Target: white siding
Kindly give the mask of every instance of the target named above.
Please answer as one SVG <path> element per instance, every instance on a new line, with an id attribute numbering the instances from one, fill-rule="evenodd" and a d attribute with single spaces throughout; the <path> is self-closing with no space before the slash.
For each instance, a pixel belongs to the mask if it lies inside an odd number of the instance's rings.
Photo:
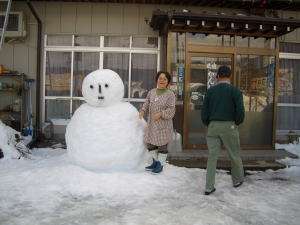
<path id="1" fill-rule="evenodd" d="M 107 13 L 108 9 L 107 4 L 104 4 L 100 3 L 102 4 L 92 4 L 92 13 L 91 11 L 92 17 L 92 22 L 91 20 L 92 26 L 92 33 L 95 34 L 103 34 L 107 33 L 108 22 L 108 18 Z"/>
<path id="2" fill-rule="evenodd" d="M 76 17 L 76 3 L 67 3 L 62 5 L 61 14 L 61 25 L 60 30 L 65 33 L 75 33 Z"/>
<path id="3" fill-rule="evenodd" d="M 125 34 L 146 35 L 157 35 L 146 22 L 150 22 L 153 10 L 157 9 L 168 10 L 174 9 L 179 10 L 186 8 L 182 6 L 158 5 L 128 4 L 88 3 L 52 2 L 33 2 L 32 3 L 43 24 L 43 34 L 58 34 L 62 33 L 75 34 L 112 34 L 121 35 Z M 31 78 L 36 78 L 36 50 L 37 28 L 37 23 L 34 17 L 31 13 L 26 3 L 22 2 L 13 2 L 12 10 L 17 11 L 23 11 L 26 18 L 26 27 L 28 34 L 25 40 L 19 41 L 14 41 L 10 43 L 5 43 L 0 53 L 0 63 L 11 70 L 18 70 L 19 72 L 27 74 Z M 282 37 L 283 41 L 300 42 L 300 29 Z M 281 17 L 287 18 L 291 16 L 300 19 L 300 12 L 279 12 Z M 217 9 L 196 7 L 195 8 L 187 7 L 194 12 L 208 11 Z M 232 11 L 229 9 L 219 9 L 221 10 Z"/>

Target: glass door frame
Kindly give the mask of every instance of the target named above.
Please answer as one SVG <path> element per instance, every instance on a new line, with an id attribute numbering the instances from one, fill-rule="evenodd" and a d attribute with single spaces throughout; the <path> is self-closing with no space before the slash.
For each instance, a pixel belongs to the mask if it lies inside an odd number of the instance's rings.
<path id="1" fill-rule="evenodd" d="M 276 134 L 276 125 L 277 115 L 276 110 L 278 95 L 278 86 L 279 64 L 279 40 L 280 39 L 276 38 L 275 45 L 275 49 L 254 48 L 246 47 L 224 47 L 208 46 L 197 44 L 186 44 L 186 50 L 185 54 L 186 58 L 185 77 L 184 88 L 184 92 L 187 93 L 190 73 L 191 65 L 190 67 L 191 60 L 191 56 L 195 54 L 205 54 L 228 55 L 228 54 L 232 55 L 232 82 L 236 87 L 237 83 L 236 73 L 237 55 L 243 54 L 256 55 L 273 56 L 275 57 L 274 92 L 273 113 L 272 136 L 272 145 L 241 145 L 242 150 L 252 149 L 250 150 L 261 149 L 270 149 L 270 150 L 275 148 Z M 187 111 L 188 103 L 187 99 L 186 94 L 184 94 L 184 108 L 183 129 L 183 150 L 194 149 L 187 145 L 187 134 L 186 130 L 187 122 Z M 202 145 L 201 148 L 196 149 L 205 149 L 206 145 Z"/>
<path id="2" fill-rule="evenodd" d="M 191 79 L 190 80 L 191 72 L 190 74 L 191 68 L 191 61 L 192 57 L 198 57 L 196 56 L 203 57 L 230 58 L 231 60 L 231 68 L 233 72 L 234 70 L 234 56 L 233 54 L 225 53 L 219 53 L 213 52 L 215 53 L 195 52 L 188 52 L 186 59 L 186 68 L 185 75 L 186 73 L 184 84 L 185 82 L 184 89 L 184 94 L 185 92 L 184 99 L 184 108 L 183 129 L 184 136 L 183 141 L 183 145 L 184 149 L 207 149 L 207 145 L 205 144 L 190 144 L 188 140 L 188 136 L 190 129 L 188 121 L 188 118 L 190 110 L 189 103 L 190 105 L 190 96 L 188 93 L 190 92 L 189 87 L 189 86 Z M 234 76 L 231 77 L 231 82 L 233 82 L 233 80 Z M 199 114 L 199 119 L 201 118 Z"/>

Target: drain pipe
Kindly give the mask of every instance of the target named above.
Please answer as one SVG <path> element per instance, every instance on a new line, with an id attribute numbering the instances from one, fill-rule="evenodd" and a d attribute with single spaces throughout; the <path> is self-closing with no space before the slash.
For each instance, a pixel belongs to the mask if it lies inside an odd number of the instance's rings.
<path id="1" fill-rule="evenodd" d="M 35 10 L 33 6 L 29 0 L 27 0 L 27 4 L 31 11 L 31 12 L 37 21 L 38 25 L 37 38 L 37 56 L 36 60 L 37 64 L 36 71 L 36 121 L 35 138 L 38 139 L 40 138 L 41 133 L 40 114 L 40 93 L 41 87 L 40 89 L 41 77 L 41 58 L 42 38 L 42 24 L 41 20 Z"/>

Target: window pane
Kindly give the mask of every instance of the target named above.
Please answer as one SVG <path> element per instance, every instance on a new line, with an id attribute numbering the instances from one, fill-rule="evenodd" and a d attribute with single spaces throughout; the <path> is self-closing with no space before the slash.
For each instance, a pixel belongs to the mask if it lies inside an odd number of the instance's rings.
<path id="1" fill-rule="evenodd" d="M 236 43 L 237 47 L 248 47 L 249 45 L 249 39 L 248 37 L 244 37 L 236 36 Z"/>
<path id="2" fill-rule="evenodd" d="M 198 33 L 194 34 L 190 33 L 187 33 L 187 40 L 188 44 L 194 44 L 209 45 L 218 46 L 222 46 L 222 36 L 220 36 L 212 34 L 206 35 L 207 34 Z"/>
<path id="3" fill-rule="evenodd" d="M 257 48 L 261 48 L 274 49 L 275 47 L 275 38 L 268 39 L 264 38 L 258 38 L 250 37 L 250 47 Z"/>
<path id="4" fill-rule="evenodd" d="M 69 52 L 47 52 L 46 55 L 46 69 L 45 92 L 46 96 L 70 96 L 70 88 L 71 66 L 71 53 Z"/>
<path id="5" fill-rule="evenodd" d="M 94 47 L 100 46 L 100 37 L 98 36 L 75 36 L 74 45 L 77 46 L 96 46 Z"/>
<path id="6" fill-rule="evenodd" d="M 47 45 L 50 46 L 72 46 L 72 35 L 47 35 Z"/>
<path id="7" fill-rule="evenodd" d="M 123 81 L 125 90 L 124 91 L 124 97 L 127 98 L 128 96 L 128 86 L 129 66 L 129 53 L 104 53 L 104 57 L 103 64 L 104 69 L 110 69 L 114 71 L 119 74 L 119 75 Z"/>
<path id="8" fill-rule="evenodd" d="M 234 37 L 232 36 L 227 35 L 223 35 L 223 46 L 234 46 Z"/>
<path id="9" fill-rule="evenodd" d="M 280 45 L 280 52 L 298 53 L 300 53 L 300 43 L 289 43 L 281 42 Z"/>
<path id="10" fill-rule="evenodd" d="M 105 36 L 104 39 L 104 47 L 129 47 L 130 45 L 130 37 L 128 36 Z"/>
<path id="11" fill-rule="evenodd" d="M 300 130 L 300 107 L 277 107 L 277 129 L 280 130 Z"/>
<path id="12" fill-rule="evenodd" d="M 82 96 L 81 85 L 82 87 L 82 82 L 85 76 L 91 72 L 95 70 L 99 69 L 99 53 L 93 52 L 75 52 L 74 55 L 74 61 L 73 82 L 73 96 L 80 97 Z"/>
<path id="13" fill-rule="evenodd" d="M 280 59 L 279 80 L 279 85 L 278 102 L 281 103 L 300 103 L 300 60 L 298 59 Z"/>
<path id="14" fill-rule="evenodd" d="M 50 99 L 52 100 L 46 100 L 45 105 L 45 109 L 46 115 L 45 117 L 46 121 L 52 119 L 66 119 L 70 118 L 70 101 L 68 100 L 59 100 L 53 99 L 55 100 Z"/>
<path id="15" fill-rule="evenodd" d="M 147 48 L 157 48 L 158 46 L 158 38 L 156 37 L 133 37 L 132 46 L 132 47 Z"/>
<path id="16" fill-rule="evenodd" d="M 157 55 L 151 54 L 132 54 L 132 61 L 131 82 L 131 98 L 145 98 L 147 94 L 148 91 L 155 87 L 155 77 L 157 69 Z"/>
<path id="17" fill-rule="evenodd" d="M 243 94 L 245 110 L 245 121 L 240 127 L 240 138 L 242 144 L 253 145 L 272 145 L 273 113 L 274 83 L 275 58 L 268 56 L 246 55 L 238 55 L 237 60 L 237 79 L 238 85 Z"/>
<path id="18" fill-rule="evenodd" d="M 176 93 L 178 101 L 179 100 L 183 100 L 184 81 L 185 61 L 185 33 L 182 34 L 178 33 L 169 33 L 168 36 L 168 56 L 170 56 L 170 65 L 168 65 L 168 70 L 171 72 L 172 80 L 170 88 Z"/>
<path id="19" fill-rule="evenodd" d="M 72 100 L 72 116 L 76 110 L 83 104 L 86 102 L 82 100 Z"/>

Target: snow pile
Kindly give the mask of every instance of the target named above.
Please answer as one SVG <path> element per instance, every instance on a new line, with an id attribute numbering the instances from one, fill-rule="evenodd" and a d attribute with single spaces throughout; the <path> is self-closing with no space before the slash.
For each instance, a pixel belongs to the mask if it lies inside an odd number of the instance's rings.
<path id="1" fill-rule="evenodd" d="M 276 144 L 275 148 L 278 149 L 283 149 L 287 150 L 287 151 L 292 153 L 300 157 L 300 143 L 296 144 L 298 143 L 293 143 L 288 144 Z"/>
<path id="2" fill-rule="evenodd" d="M 16 163 L 12 161 L 5 161 L 0 164 L 0 225 L 33 225 L 72 224 L 105 225 L 179 225 L 186 224 L 203 225 L 207 224 L 220 225 L 261 225 L 298 225 L 300 218 L 299 210 L 300 204 L 300 177 L 295 177 L 297 170 L 300 175 L 300 167 L 294 167 L 277 171 L 255 172 L 245 178 L 244 184 L 238 188 L 233 188 L 230 175 L 224 171 L 218 170 L 216 176 L 216 192 L 209 196 L 204 196 L 206 170 L 175 167 L 167 164 L 162 173 L 158 175 L 153 175 L 144 171 L 139 172 L 133 171 L 104 172 L 100 173 L 82 168 L 69 162 L 66 151 L 62 149 L 33 149 L 34 160 L 23 160 Z"/>
<path id="3" fill-rule="evenodd" d="M 278 149 L 285 149 L 285 150 L 298 156 L 298 159 L 288 158 L 284 158 L 286 159 L 279 160 L 279 162 L 284 164 L 288 166 L 287 170 L 294 176 L 296 176 L 300 178 L 300 143 L 293 143 L 295 144 L 289 143 L 291 144 L 276 144 L 275 148 Z"/>
<path id="4" fill-rule="evenodd" d="M 74 162 L 86 168 L 97 170 L 126 170 L 137 169 L 144 166 L 146 151 L 143 141 L 143 137 L 145 125 L 145 121 L 139 119 L 137 110 L 130 103 L 122 102 L 124 87 L 123 83 L 118 74 L 110 70 L 98 70 L 87 75 L 83 82 L 82 91 L 84 98 L 87 102 L 79 107 L 75 112 L 70 122 L 67 127 L 66 134 L 66 142 L 69 155 Z"/>
<path id="5" fill-rule="evenodd" d="M 15 147 L 16 142 L 15 141 L 15 136 L 16 134 L 20 135 L 20 132 L 18 132 L 12 128 L 8 126 L 6 126 L 0 119 L 0 149 L 2 149 L 4 155 L 4 159 L 17 158 L 19 157 L 19 154 L 16 148 Z"/>

